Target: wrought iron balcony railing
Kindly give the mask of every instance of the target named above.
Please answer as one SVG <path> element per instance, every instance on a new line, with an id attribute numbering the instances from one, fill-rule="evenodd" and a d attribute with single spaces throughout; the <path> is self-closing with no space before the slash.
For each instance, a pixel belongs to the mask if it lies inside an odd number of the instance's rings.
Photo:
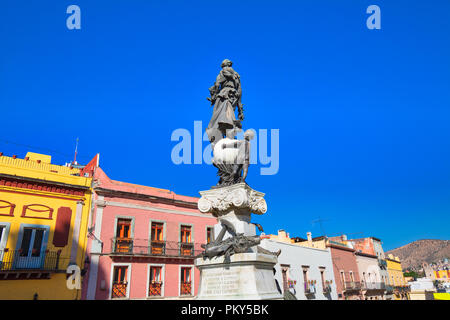
<path id="1" fill-rule="evenodd" d="M 364 282 L 363 280 L 362 285 L 363 290 L 385 290 L 386 288 L 386 286 L 384 282 Z"/>
<path id="2" fill-rule="evenodd" d="M 189 282 L 181 282 L 181 295 L 192 295 L 192 288 L 190 280 Z"/>
<path id="3" fill-rule="evenodd" d="M 21 250 L 14 250 L 4 249 L 0 251 L 0 271 L 25 271 L 29 270 L 44 271 L 60 271 L 65 270 L 66 258 L 62 258 L 60 255 L 60 251 L 49 251 L 41 252 L 37 250 L 33 250 L 30 256 L 29 252 L 25 252 Z"/>
<path id="4" fill-rule="evenodd" d="M 149 285 L 149 291 L 148 295 L 151 296 L 161 296 L 162 294 L 162 282 L 160 281 L 152 281 Z"/>
<path id="5" fill-rule="evenodd" d="M 185 257 L 190 258 L 197 256 L 203 251 L 201 244 L 170 241 L 155 241 L 144 239 L 118 238 L 111 238 L 111 254 L 120 255 L 134 255 L 157 256 Z"/>
<path id="6" fill-rule="evenodd" d="M 351 281 L 349 282 L 345 282 L 344 285 L 345 290 L 360 290 L 361 288 L 361 284 L 358 282 Z"/>
<path id="7" fill-rule="evenodd" d="M 380 259 L 378 259 L 378 262 L 381 269 L 387 269 L 387 264 L 386 260 Z"/>
<path id="8" fill-rule="evenodd" d="M 406 285 L 397 285 L 393 287 L 394 291 L 397 292 L 410 292 L 410 286 Z"/>
<path id="9" fill-rule="evenodd" d="M 323 293 L 330 293 L 332 290 L 331 284 L 324 284 L 323 289 Z"/>
<path id="10" fill-rule="evenodd" d="M 316 293 L 316 287 L 314 281 L 315 280 L 310 280 L 306 282 L 304 282 L 304 290 L 305 294 L 312 294 Z"/>
<path id="11" fill-rule="evenodd" d="M 126 282 L 113 282 L 112 287 L 112 292 L 111 297 L 114 298 L 126 298 L 127 296 L 127 289 L 128 283 Z"/>

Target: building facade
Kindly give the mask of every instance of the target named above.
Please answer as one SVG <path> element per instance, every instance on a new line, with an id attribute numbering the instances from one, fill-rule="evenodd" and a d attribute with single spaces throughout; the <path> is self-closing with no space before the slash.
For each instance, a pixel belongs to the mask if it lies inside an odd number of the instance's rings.
<path id="1" fill-rule="evenodd" d="M 393 287 L 393 300 L 409 300 L 409 286 L 403 274 L 401 262 L 399 258 L 395 257 L 390 253 L 386 259 L 388 272 L 389 276 L 389 285 Z"/>
<path id="2" fill-rule="evenodd" d="M 288 290 L 295 295 L 298 300 L 337 300 L 337 294 L 330 251 L 326 248 L 319 249 L 300 245 L 296 243 L 281 229 L 277 235 L 272 235 L 262 236 L 261 247 L 274 252 L 281 250 L 275 270 L 275 277 L 280 289 L 283 293 Z"/>
<path id="3" fill-rule="evenodd" d="M 381 269 L 380 268 L 377 256 L 357 251 L 355 253 L 356 257 L 356 261 L 358 266 L 358 270 L 361 281 L 361 287 L 362 295 L 364 300 L 385 300 L 386 285 L 384 281 L 382 281 Z"/>
<path id="4" fill-rule="evenodd" d="M 338 298 L 342 300 L 362 300 L 361 284 L 356 259 L 355 250 L 347 245 L 340 242 L 329 240 L 327 245 L 330 249 L 333 263 L 333 268 L 337 286 Z"/>
<path id="5" fill-rule="evenodd" d="M 197 208 L 197 198 L 178 195 L 168 190 L 136 185 L 112 180 L 108 178 L 101 168 L 96 168 L 93 182 L 94 202 L 89 230 L 87 251 L 90 258 L 90 265 L 83 284 L 83 299 L 136 299 L 193 298 L 197 293 L 200 272 L 194 266 L 194 256 L 202 251 L 201 245 L 213 239 L 213 227 L 217 220 L 212 215 L 200 213 Z"/>
<path id="6" fill-rule="evenodd" d="M 81 299 L 80 278 L 85 266 L 85 252 L 88 217 L 91 204 L 91 176 L 78 168 L 51 164 L 51 156 L 38 154 L 29 152 L 23 160 L 15 156 L 7 157 L 0 153 L 0 299 Z M 68 287 L 66 272 L 69 265 L 73 265 L 74 279 Z M 93 161 L 98 161 L 98 156 Z"/>
<path id="7" fill-rule="evenodd" d="M 328 249 L 330 253 L 332 261 L 333 273 L 334 274 L 337 297 L 340 300 L 358 300 L 362 299 L 361 286 L 355 254 L 355 250 L 346 243 L 340 239 L 331 238 L 323 236 L 312 238 L 310 233 L 307 234 L 307 239 L 295 238 L 295 240 L 299 245 L 314 248 Z"/>
<path id="8" fill-rule="evenodd" d="M 433 280 L 426 278 L 418 278 L 418 279 L 409 283 L 410 285 L 410 299 L 413 300 L 434 300 L 434 294 L 436 293 L 436 289 L 433 283 Z"/>
<path id="9" fill-rule="evenodd" d="M 387 268 L 387 264 L 385 255 L 384 251 L 382 247 L 382 243 L 380 239 L 373 237 L 364 238 L 356 239 L 349 240 L 351 246 L 355 248 L 356 252 L 376 256 L 378 260 L 380 279 L 380 286 L 384 286 L 381 284 L 384 283 L 385 291 L 384 295 L 384 299 L 389 300 L 393 300 L 393 287 L 389 285 L 389 274 Z"/>

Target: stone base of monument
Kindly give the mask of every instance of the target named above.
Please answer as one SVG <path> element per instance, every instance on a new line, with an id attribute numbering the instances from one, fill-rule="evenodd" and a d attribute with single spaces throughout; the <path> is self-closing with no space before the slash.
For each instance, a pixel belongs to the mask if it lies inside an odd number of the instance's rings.
<path id="1" fill-rule="evenodd" d="M 238 300 L 254 300 L 283 299 L 282 295 L 278 292 L 273 273 L 273 269 L 278 260 L 276 256 L 260 253 L 238 253 L 231 256 L 229 264 L 224 261 L 224 256 L 216 257 L 209 259 L 198 258 L 194 261 L 196 266 L 201 271 L 200 284 L 197 299 L 204 300 L 229 300 L 233 299 Z"/>
<path id="2" fill-rule="evenodd" d="M 209 258 L 196 258 L 195 265 L 200 271 L 200 285 L 197 299 L 214 299 L 227 300 L 231 299 L 242 300 L 283 299 L 282 295 L 278 292 L 274 276 L 273 269 L 277 262 L 277 256 L 260 252 L 256 246 L 252 246 L 244 253 L 231 253 L 229 262 L 226 262 L 223 254 Z M 218 219 L 218 223 L 214 226 L 214 238 L 220 241 L 235 237 L 238 234 L 253 238 L 256 234 L 255 225 L 251 223 L 251 214 L 263 215 L 268 209 L 264 198 L 264 194 L 253 189 L 245 183 L 238 183 L 233 185 L 199 192 L 201 196 L 198 203 L 199 210 L 204 213 L 211 213 Z M 233 226 L 235 234 L 231 234 L 228 229 L 221 240 L 218 238 L 223 228 L 222 221 L 226 221 Z"/>

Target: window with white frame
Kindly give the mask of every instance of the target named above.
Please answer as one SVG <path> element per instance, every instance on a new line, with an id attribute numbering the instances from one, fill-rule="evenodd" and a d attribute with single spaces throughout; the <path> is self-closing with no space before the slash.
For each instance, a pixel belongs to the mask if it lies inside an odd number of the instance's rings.
<path id="1" fill-rule="evenodd" d="M 149 276 L 148 295 L 149 297 L 162 296 L 163 294 L 163 270 L 164 270 L 162 265 L 150 265 L 149 268 Z"/>

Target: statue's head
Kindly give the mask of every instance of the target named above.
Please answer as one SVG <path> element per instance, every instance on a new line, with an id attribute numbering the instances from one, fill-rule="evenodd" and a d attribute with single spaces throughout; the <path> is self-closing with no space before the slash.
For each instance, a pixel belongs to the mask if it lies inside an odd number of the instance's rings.
<path id="1" fill-rule="evenodd" d="M 232 66 L 232 62 L 228 59 L 224 59 L 226 60 L 223 60 L 221 66 L 222 68 L 226 67 L 230 67 Z"/>

